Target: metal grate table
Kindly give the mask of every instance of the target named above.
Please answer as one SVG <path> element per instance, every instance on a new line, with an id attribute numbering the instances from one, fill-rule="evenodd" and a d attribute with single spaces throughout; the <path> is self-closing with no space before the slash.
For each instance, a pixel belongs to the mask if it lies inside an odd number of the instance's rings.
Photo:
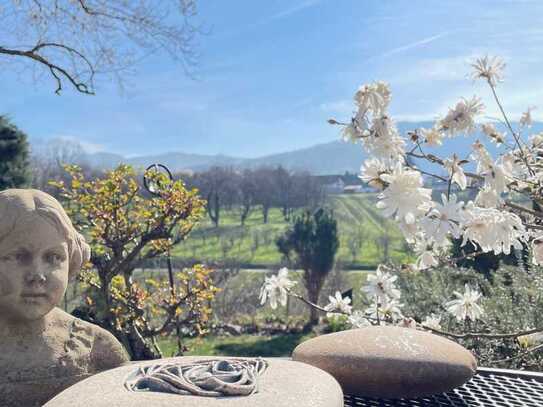
<path id="1" fill-rule="evenodd" d="M 467 383 L 447 393 L 434 396 L 410 400 L 393 400 L 375 399 L 352 395 L 345 395 L 345 407 L 393 407 L 397 406 L 404 407 L 432 406 L 443 407 L 484 407 L 488 406 L 497 407 L 517 406 L 522 407 L 543 407 L 543 374 L 530 372 L 496 369 L 480 368 L 475 376 Z"/>

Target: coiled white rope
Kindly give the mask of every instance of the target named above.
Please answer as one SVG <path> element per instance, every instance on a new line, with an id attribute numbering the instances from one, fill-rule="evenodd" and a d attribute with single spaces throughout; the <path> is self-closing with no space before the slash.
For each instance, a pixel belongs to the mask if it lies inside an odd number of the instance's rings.
<path id="1" fill-rule="evenodd" d="M 163 392 L 184 395 L 192 395 L 210 397 L 237 396 L 247 396 L 258 391 L 258 377 L 264 373 L 268 366 L 267 362 L 260 358 L 255 359 L 238 359 L 208 360 L 200 361 L 189 364 L 158 364 L 142 367 L 126 381 L 125 386 L 129 391 L 146 391 Z"/>

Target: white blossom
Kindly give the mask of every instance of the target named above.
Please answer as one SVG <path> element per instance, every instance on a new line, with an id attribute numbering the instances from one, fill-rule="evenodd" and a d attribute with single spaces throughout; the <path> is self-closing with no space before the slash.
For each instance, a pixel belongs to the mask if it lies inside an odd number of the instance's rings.
<path id="1" fill-rule="evenodd" d="M 525 127 L 529 127 L 533 124 L 533 120 L 531 112 L 536 109 L 534 108 L 536 107 L 529 107 L 521 116 L 521 117 L 519 121 L 520 126 Z"/>
<path id="2" fill-rule="evenodd" d="M 508 185 L 512 177 L 510 163 L 506 162 L 502 162 L 498 161 L 485 171 L 481 172 L 485 179 L 485 186 L 493 189 L 499 194 L 503 193 L 508 191 Z"/>
<path id="3" fill-rule="evenodd" d="M 423 270 L 434 267 L 439 265 L 439 261 L 431 250 L 425 250 L 418 256 L 415 267 L 419 270 Z"/>
<path id="4" fill-rule="evenodd" d="M 332 317 L 338 314 L 350 314 L 352 310 L 352 306 L 350 304 L 352 300 L 348 297 L 343 298 L 340 292 L 336 290 L 335 296 L 329 296 L 329 303 L 324 308 L 327 312 L 327 317 Z"/>
<path id="5" fill-rule="evenodd" d="M 277 309 L 277 302 L 284 306 L 287 302 L 288 292 L 296 283 L 288 278 L 288 268 L 281 268 L 277 275 L 273 275 L 265 278 L 265 282 L 261 289 L 260 296 L 261 304 L 263 305 L 269 300 L 272 309 Z"/>
<path id="6" fill-rule="evenodd" d="M 464 293 L 456 291 L 453 293 L 457 298 L 446 303 L 445 307 L 449 313 L 450 313 L 459 321 L 469 320 L 474 321 L 480 318 L 484 313 L 482 307 L 477 302 L 482 296 L 482 294 L 476 290 L 471 288 L 468 284 L 465 284 Z"/>
<path id="7" fill-rule="evenodd" d="M 481 125 L 482 129 L 482 130 L 485 135 L 486 135 L 494 142 L 498 145 L 505 143 L 505 134 L 503 133 L 498 131 L 492 123 L 486 123 Z"/>
<path id="8" fill-rule="evenodd" d="M 521 182 L 521 178 L 526 178 L 526 168 L 525 164 L 523 160 L 519 155 L 517 150 L 515 150 L 501 156 L 501 162 L 505 165 L 509 172 L 511 177 L 514 178 L 517 182 Z M 534 154 L 538 150 L 534 149 Z M 529 151 L 526 154 L 531 155 Z"/>
<path id="9" fill-rule="evenodd" d="M 418 225 L 414 222 L 410 223 L 406 223 L 405 220 L 398 220 L 398 225 L 405 239 L 408 243 L 414 243 L 420 231 Z"/>
<path id="10" fill-rule="evenodd" d="M 471 157 L 477 164 L 476 172 L 480 174 L 487 171 L 491 169 L 493 165 L 493 161 L 492 157 L 488 151 L 484 146 L 478 139 L 472 146 L 472 150 Z"/>
<path id="11" fill-rule="evenodd" d="M 361 311 L 357 310 L 352 313 L 348 318 L 349 323 L 355 328 L 361 328 L 371 326 L 371 324 L 366 315 Z"/>
<path id="12" fill-rule="evenodd" d="M 403 315 L 400 308 L 404 306 L 395 299 L 384 299 L 384 300 L 371 306 L 367 308 L 366 313 L 367 316 L 374 321 L 378 319 L 383 322 L 386 321 L 390 322 L 394 322 L 403 319 Z"/>
<path id="13" fill-rule="evenodd" d="M 536 237 L 532 242 L 532 263 L 536 265 L 543 265 L 543 234 L 542 236 Z"/>
<path id="14" fill-rule="evenodd" d="M 457 197 L 453 193 L 448 200 L 446 195 L 442 193 L 442 200 L 443 204 L 436 203 L 434 207 L 430 211 L 420 222 L 421 229 L 424 231 L 426 237 L 432 241 L 438 246 L 447 246 L 449 241 L 449 235 L 457 239 L 461 233 L 460 225 L 463 220 L 463 211 L 464 201 L 457 202 Z"/>
<path id="15" fill-rule="evenodd" d="M 485 208 L 496 208 L 502 205 L 503 201 L 497 191 L 493 188 L 489 186 L 484 186 L 486 187 L 481 188 L 478 193 L 475 200 L 475 205 Z"/>
<path id="16" fill-rule="evenodd" d="M 458 133 L 472 133 L 475 129 L 475 117 L 483 112 L 484 106 L 478 97 L 474 96 L 472 99 L 463 99 L 458 102 L 455 107 L 450 109 L 445 117 L 439 123 L 442 130 L 450 136 L 453 136 Z"/>
<path id="17" fill-rule="evenodd" d="M 360 141 L 362 137 L 362 134 L 352 122 L 351 124 L 344 126 L 342 130 L 341 134 L 343 141 L 355 143 Z"/>
<path id="18" fill-rule="evenodd" d="M 391 97 L 390 87 L 384 82 L 376 82 L 371 84 L 367 84 L 360 87 L 356 93 L 354 99 L 359 108 L 359 110 L 364 112 L 369 110 L 376 115 L 380 115 L 384 113 L 388 107 Z"/>
<path id="19" fill-rule="evenodd" d="M 388 298 L 399 299 L 401 294 L 400 290 L 396 288 L 394 283 L 397 279 L 397 277 L 383 270 L 381 264 L 374 273 L 368 275 L 366 285 L 362 287 L 362 291 L 367 293 L 370 297 L 379 301 L 383 301 Z"/>
<path id="20" fill-rule="evenodd" d="M 434 314 L 430 314 L 432 315 L 427 316 L 421 324 L 425 327 L 432 329 L 439 330 L 442 328 L 440 324 L 441 320 L 441 316 L 437 316 Z"/>
<path id="21" fill-rule="evenodd" d="M 512 246 L 516 249 L 522 249 L 522 241 L 524 241 L 525 228 L 520 217 L 513 213 L 492 208 L 486 208 L 476 207 L 471 202 L 464 212 L 466 219 L 464 224 L 463 241 L 462 246 L 471 241 L 478 244 L 484 253 L 492 251 L 496 254 L 510 254 Z"/>
<path id="22" fill-rule="evenodd" d="M 361 179 L 369 185 L 375 188 L 382 190 L 384 186 L 384 184 L 380 177 L 383 174 L 387 172 L 387 167 L 381 160 L 374 158 L 370 158 L 372 159 L 365 160 L 363 164 L 360 169 L 361 173 L 359 177 Z"/>
<path id="23" fill-rule="evenodd" d="M 394 122 L 388 116 L 381 116 L 373 119 L 368 137 L 363 138 L 365 149 L 375 157 L 380 159 L 389 164 L 399 162 L 405 154 L 405 141 L 399 134 Z"/>
<path id="24" fill-rule="evenodd" d="M 416 171 L 403 167 L 399 162 L 391 174 L 382 174 L 380 178 L 388 184 L 384 191 L 379 196 L 380 201 L 377 203 L 377 207 L 383 210 L 384 215 L 390 217 L 394 216 L 399 220 L 409 223 L 414 223 L 417 218 L 425 213 L 432 206 L 431 195 L 431 190 L 423 188 L 423 181 L 420 173 Z"/>
<path id="25" fill-rule="evenodd" d="M 502 58 L 497 57 L 493 57 L 485 56 L 481 58 L 477 58 L 475 62 L 471 65 L 474 69 L 472 76 L 475 79 L 482 78 L 487 80 L 492 86 L 496 86 L 499 81 L 500 83 L 503 79 L 503 71 L 505 67 L 505 64 Z"/>
<path id="26" fill-rule="evenodd" d="M 452 182 L 456 183 L 460 188 L 461 190 L 465 190 L 467 186 L 467 178 L 460 164 L 460 161 L 455 153 L 452 159 L 448 159 L 444 160 L 444 166 L 447 170 L 451 178 L 452 176 Z"/>
<path id="27" fill-rule="evenodd" d="M 433 147 L 441 146 L 443 142 L 444 135 L 443 132 L 437 127 L 435 126 L 429 129 L 423 128 L 421 130 L 421 134 L 425 141 L 428 146 Z"/>
<path id="28" fill-rule="evenodd" d="M 536 134 L 535 134 L 530 137 L 530 141 L 533 149 L 538 149 L 538 150 L 543 148 L 543 133 L 538 133 Z"/>

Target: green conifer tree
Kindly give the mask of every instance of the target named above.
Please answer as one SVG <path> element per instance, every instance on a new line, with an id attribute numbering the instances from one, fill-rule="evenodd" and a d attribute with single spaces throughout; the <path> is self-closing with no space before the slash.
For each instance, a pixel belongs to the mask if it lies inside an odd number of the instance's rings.
<path id="1" fill-rule="evenodd" d="M 339 247 L 339 241 L 336 221 L 331 211 L 320 208 L 313 212 L 307 210 L 295 218 L 293 222 L 283 235 L 276 240 L 276 244 L 280 252 L 297 267 L 303 270 L 303 279 L 310 301 L 317 305 L 321 290 L 327 275 L 332 270 L 336 253 Z M 310 307 L 310 326 L 318 323 L 318 313 L 314 307 Z"/>
<path id="2" fill-rule="evenodd" d="M 14 125 L 4 116 L 0 116 L 0 190 L 11 188 L 19 188 L 28 186 L 31 181 L 31 176 L 29 158 L 29 146 L 26 134 L 20 130 Z"/>

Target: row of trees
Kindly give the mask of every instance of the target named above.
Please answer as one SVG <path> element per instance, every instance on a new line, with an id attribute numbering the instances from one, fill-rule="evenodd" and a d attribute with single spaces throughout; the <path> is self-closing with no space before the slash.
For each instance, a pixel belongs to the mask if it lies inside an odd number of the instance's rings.
<path id="1" fill-rule="evenodd" d="M 200 172 L 190 176 L 183 176 L 188 186 L 196 187 L 207 201 L 207 214 L 217 228 L 220 223 L 222 209 L 238 208 L 240 223 L 242 226 L 252 211 L 258 208 L 262 211 L 263 222 L 268 223 L 270 208 L 275 207 L 281 208 L 285 220 L 289 220 L 295 209 L 306 207 L 315 207 L 322 203 L 324 197 L 322 187 L 318 180 L 309 173 L 300 171 L 289 171 L 280 166 L 275 168 L 264 167 L 239 171 L 232 168 L 218 167 L 213 167 L 206 171 Z"/>
<path id="2" fill-rule="evenodd" d="M 206 207 L 208 216 L 217 227 L 220 223 L 223 209 L 231 210 L 235 208 L 239 214 L 240 225 L 244 225 L 251 212 L 257 209 L 261 210 L 264 223 L 268 223 L 270 209 L 276 207 L 281 208 L 285 220 L 289 220 L 295 209 L 307 207 L 314 208 L 323 203 L 324 195 L 322 186 L 317 179 L 307 172 L 297 171 L 289 171 L 280 166 L 275 168 L 265 167 L 240 171 L 233 168 L 223 167 L 213 167 L 208 170 L 189 175 L 185 174 L 176 174 L 174 178 L 183 180 L 188 187 L 197 188 L 208 203 Z M 75 141 L 63 139 L 56 139 L 39 143 L 33 143 L 31 154 L 26 134 L 13 125 L 7 118 L 0 116 L 0 152 L 2 160 L 0 171 L 0 188 L 3 189 L 19 185 L 30 186 L 54 194 L 56 189 L 50 186 L 50 181 L 68 181 L 67 174 L 64 169 L 64 165 L 77 163 L 88 178 L 98 178 L 104 171 L 85 162 L 85 153 L 80 144 Z"/>
<path id="3" fill-rule="evenodd" d="M 262 167 L 254 169 L 237 170 L 233 168 L 217 166 L 191 175 L 183 174 L 175 174 L 175 179 L 182 179 L 189 188 L 198 188 L 201 196 L 207 200 L 207 214 L 216 227 L 220 224 L 222 211 L 235 209 L 238 213 L 240 224 L 244 225 L 250 214 L 257 209 L 262 212 L 263 223 L 268 223 L 270 208 L 280 208 L 285 220 L 290 220 L 295 209 L 303 208 L 315 208 L 322 204 L 324 197 L 324 190 L 319 180 L 306 171 L 290 171 L 282 167 Z M 88 178 L 98 178 L 104 171 L 93 166 L 85 161 L 85 152 L 78 142 L 66 139 L 54 139 L 39 143 L 33 143 L 31 153 L 26 135 L 5 118 L 0 116 L 0 130 L 2 134 L 0 138 L 0 150 L 2 161 L 0 184 L 1 189 L 20 185 L 31 186 L 55 195 L 55 189 L 51 187 L 50 181 L 68 181 L 67 174 L 64 169 L 64 165 L 77 163 Z"/>

